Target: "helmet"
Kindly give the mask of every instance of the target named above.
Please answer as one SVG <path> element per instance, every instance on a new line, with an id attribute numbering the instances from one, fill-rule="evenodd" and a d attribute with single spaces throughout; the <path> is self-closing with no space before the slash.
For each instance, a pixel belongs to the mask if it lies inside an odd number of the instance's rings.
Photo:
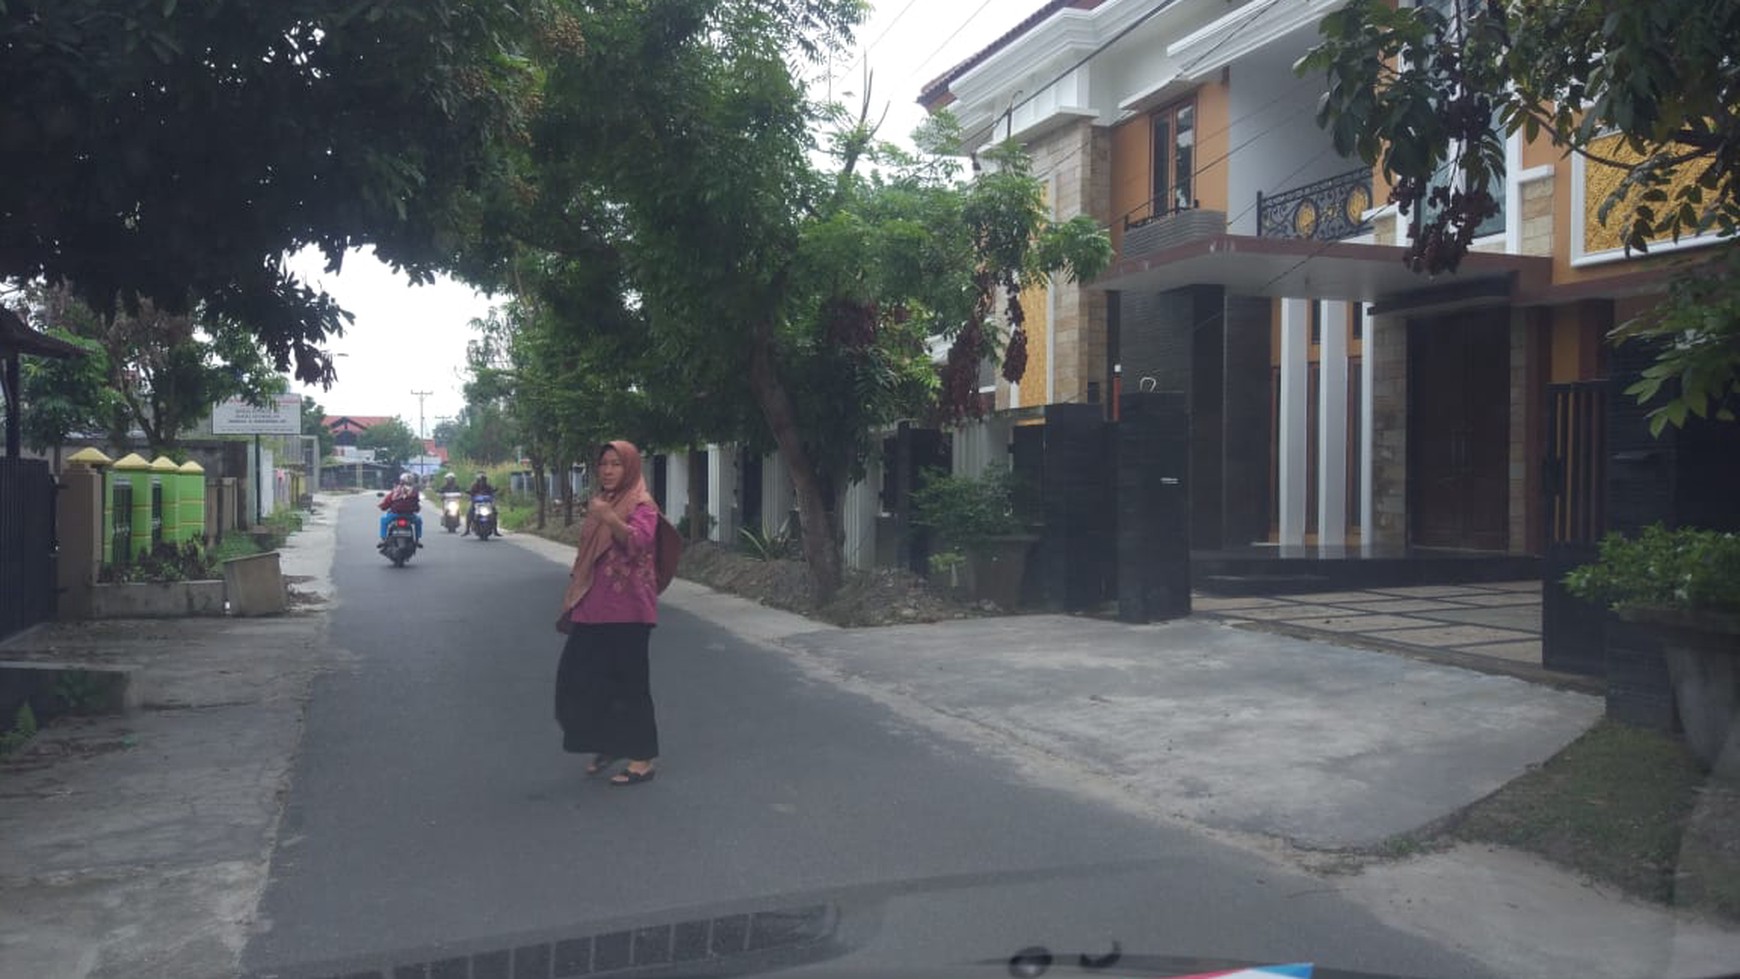
<path id="1" fill-rule="evenodd" d="M 487 474 L 482 471 L 476 473 L 476 478 L 481 480 L 487 478 Z"/>
<path id="2" fill-rule="evenodd" d="M 406 472 L 400 476 L 400 483 L 406 485 L 412 485 L 414 482 L 414 476 L 410 473 Z"/>
<path id="3" fill-rule="evenodd" d="M 450 472 L 445 474 L 445 479 L 449 480 L 453 480 L 456 478 L 454 473 Z"/>

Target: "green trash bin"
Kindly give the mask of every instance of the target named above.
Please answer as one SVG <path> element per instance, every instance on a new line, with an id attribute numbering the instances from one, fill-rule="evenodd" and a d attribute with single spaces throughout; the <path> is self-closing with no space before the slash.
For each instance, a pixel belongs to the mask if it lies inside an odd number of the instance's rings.
<path id="1" fill-rule="evenodd" d="M 151 464 L 138 454 L 128 454 L 115 462 L 111 484 L 115 547 L 114 564 L 131 563 L 150 550 L 152 543 L 152 477 Z"/>
<path id="2" fill-rule="evenodd" d="M 183 539 L 203 543 L 205 536 L 205 476 L 203 467 L 191 460 L 178 468 L 178 492 L 179 522 Z"/>
<path id="3" fill-rule="evenodd" d="M 158 499 L 155 503 L 154 521 L 157 527 L 157 542 L 178 546 L 183 539 L 180 520 L 179 493 L 181 483 L 178 464 L 164 455 L 151 462 L 152 477 Z"/>

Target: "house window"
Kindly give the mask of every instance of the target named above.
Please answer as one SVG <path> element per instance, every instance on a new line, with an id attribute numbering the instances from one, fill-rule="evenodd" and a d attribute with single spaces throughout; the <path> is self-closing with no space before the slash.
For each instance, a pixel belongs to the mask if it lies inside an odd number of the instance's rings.
<path id="1" fill-rule="evenodd" d="M 1153 135 L 1152 152 L 1153 206 L 1156 216 L 1192 207 L 1194 156 L 1196 136 L 1194 99 L 1170 105 L 1152 115 Z"/>
<path id="2" fill-rule="evenodd" d="M 1504 176 L 1495 174 L 1489 177 L 1486 188 L 1497 204 L 1497 210 L 1476 227 L 1475 237 L 1480 238 L 1503 233 L 1506 228 L 1506 194 Z M 1462 29 L 1462 19 L 1457 0 L 1418 0 L 1416 6 L 1435 8 L 1447 21 L 1446 31 L 1458 36 Z M 1451 159 L 1446 161 L 1433 177 L 1432 186 L 1437 187 L 1453 186 L 1458 179 L 1451 162 L 1459 155 L 1460 142 L 1453 142 L 1450 149 Z M 1414 212 L 1413 233 L 1416 238 L 1424 221 L 1437 215 L 1442 209 L 1423 200 Z M 1495 105 L 1489 124 L 1493 130 L 1502 132 L 1503 125 L 1501 108 Z"/>

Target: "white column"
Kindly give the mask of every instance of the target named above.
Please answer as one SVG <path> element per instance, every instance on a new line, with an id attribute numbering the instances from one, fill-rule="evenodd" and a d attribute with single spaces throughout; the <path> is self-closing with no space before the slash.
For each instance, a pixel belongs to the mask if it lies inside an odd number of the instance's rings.
<path id="1" fill-rule="evenodd" d="M 785 526 L 795 498 L 788 470 L 781 454 L 776 450 L 764 457 L 762 465 L 762 504 L 763 532 L 769 535 L 777 535 Z"/>
<path id="2" fill-rule="evenodd" d="M 1369 304 L 1358 303 L 1356 313 L 1362 320 L 1361 392 L 1360 451 L 1361 467 L 1358 475 L 1360 490 L 1360 523 L 1362 548 L 1369 547 L 1375 539 L 1375 511 L 1373 491 L 1373 462 L 1375 453 L 1373 417 L 1374 366 L 1377 352 L 1375 319 L 1369 315 Z"/>
<path id="3" fill-rule="evenodd" d="M 737 538 L 737 459 L 740 449 L 735 445 L 709 445 L 708 458 L 708 489 L 709 509 L 716 521 L 709 539 L 723 543 L 734 543 Z"/>
<path id="4" fill-rule="evenodd" d="M 1340 545 L 1346 542 L 1348 395 L 1348 345 L 1349 305 L 1341 301 L 1327 301 L 1322 304 L 1323 335 L 1320 348 L 1319 433 L 1320 456 L 1318 471 L 1318 539 L 1321 544 Z"/>
<path id="5" fill-rule="evenodd" d="M 1307 300 L 1283 299 L 1281 315 L 1281 365 L 1279 419 L 1279 543 L 1286 545 L 1303 544 L 1307 522 L 1306 502 L 1307 498 L 1309 311 Z"/>
<path id="6" fill-rule="evenodd" d="M 686 450 L 679 450 L 667 456 L 667 470 L 666 487 L 667 509 L 666 516 L 674 525 L 682 520 L 688 509 L 689 474 L 688 470 L 689 458 Z"/>
<path id="7" fill-rule="evenodd" d="M 847 565 L 858 570 L 870 571 L 876 567 L 876 549 L 877 521 L 880 508 L 878 497 L 882 478 L 880 462 L 872 460 L 868 465 L 864 481 L 854 483 L 849 487 L 845 497 L 843 519 L 845 535 L 845 557 Z"/>

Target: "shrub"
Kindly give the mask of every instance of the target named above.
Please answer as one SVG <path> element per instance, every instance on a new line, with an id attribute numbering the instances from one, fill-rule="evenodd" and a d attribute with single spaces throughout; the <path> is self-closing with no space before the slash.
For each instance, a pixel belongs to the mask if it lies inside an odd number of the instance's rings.
<path id="1" fill-rule="evenodd" d="M 931 470 L 923 485 L 912 494 L 915 524 L 932 529 L 951 550 L 972 550 L 990 538 L 1019 533 L 1027 528 L 1014 509 L 1015 481 L 1007 467 L 993 466 L 977 477 L 952 475 L 939 470 Z"/>
<path id="2" fill-rule="evenodd" d="M 1740 534 L 1685 528 L 1670 531 L 1657 523 L 1631 539 L 1612 532 L 1600 542 L 1598 561 L 1571 571 L 1564 580 L 1568 590 L 1577 597 L 1616 608 L 1636 607 L 1740 612 Z"/>
<path id="3" fill-rule="evenodd" d="M 191 541 L 181 544 L 161 543 L 130 564 L 105 566 L 100 580 L 113 583 L 172 582 L 195 580 L 207 580 L 217 576 L 215 564 L 200 543 Z"/>

